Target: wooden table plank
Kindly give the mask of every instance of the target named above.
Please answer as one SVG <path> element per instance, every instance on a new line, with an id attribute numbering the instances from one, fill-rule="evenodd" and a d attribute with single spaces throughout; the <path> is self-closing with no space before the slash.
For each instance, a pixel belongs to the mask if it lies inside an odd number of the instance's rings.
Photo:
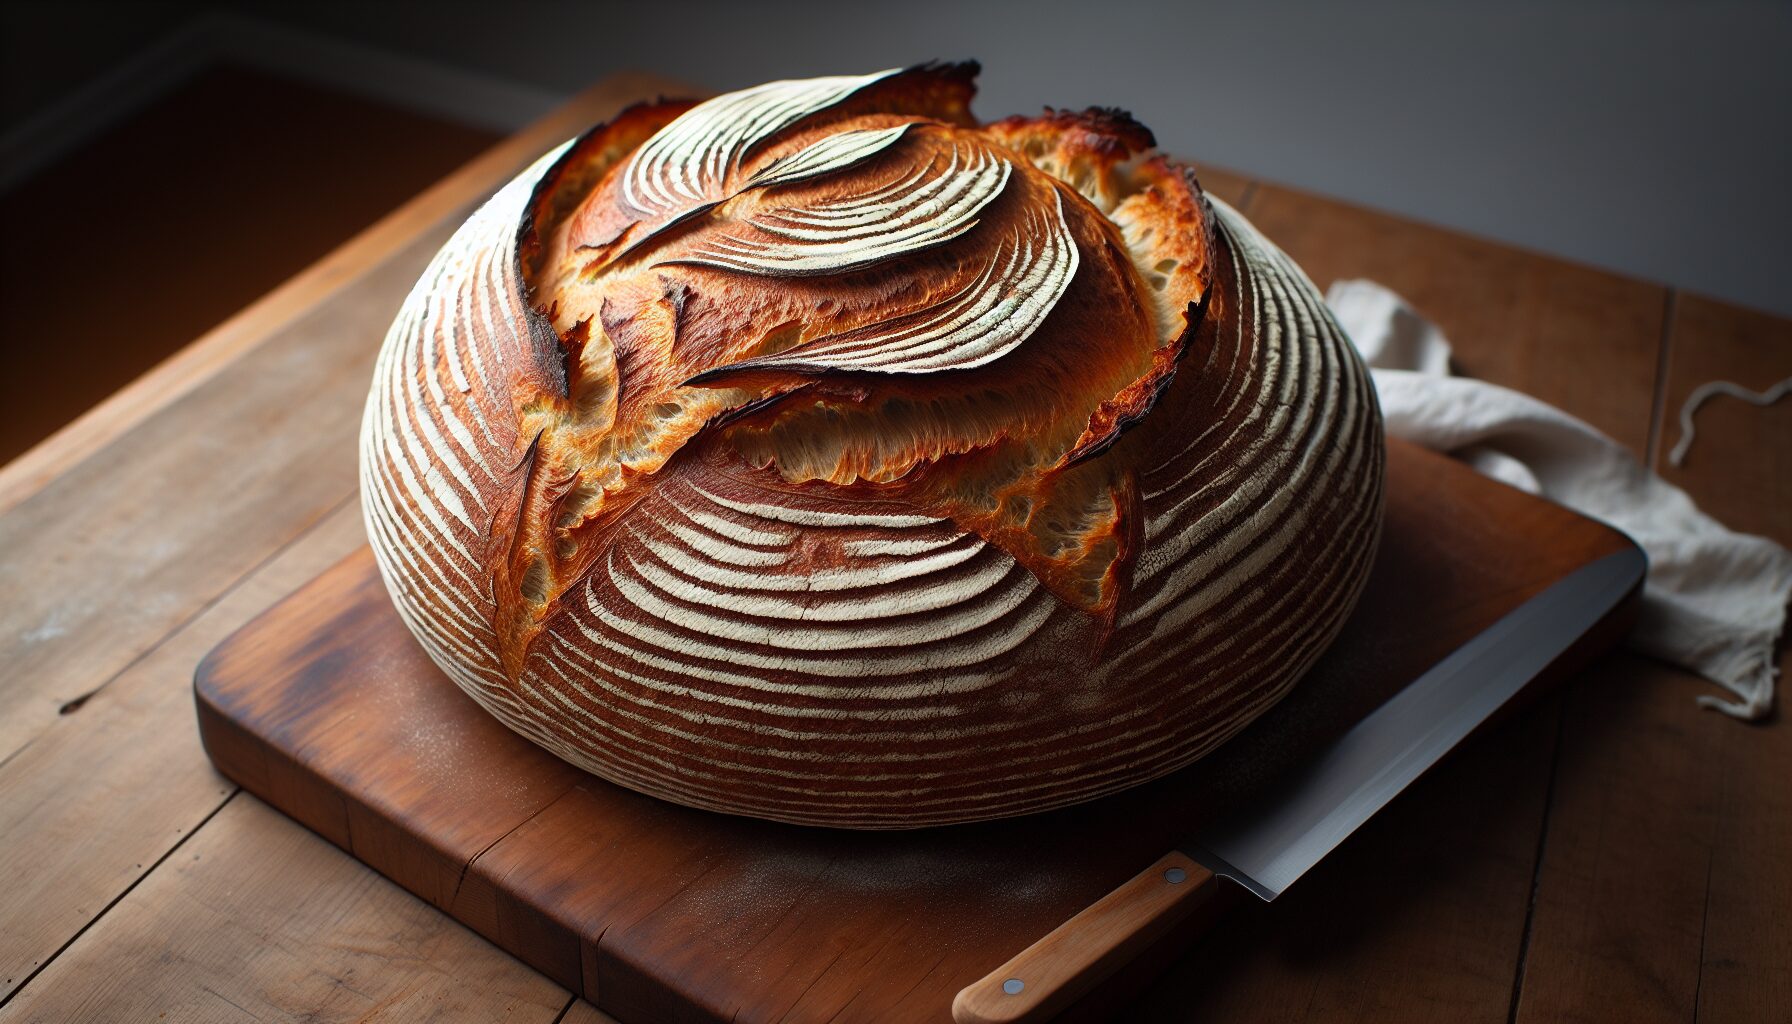
<path id="1" fill-rule="evenodd" d="M 1535 898 L 1532 939 L 1524 968 L 1516 1021 L 1685 1021 L 1694 1017 L 1709 870 L 1722 770 L 1711 749 L 1746 727 L 1695 708 L 1691 697 L 1698 687 L 1689 676 L 1633 655 L 1613 660 L 1569 695 L 1561 758 Z"/>
<path id="2" fill-rule="evenodd" d="M 243 793 L 230 801 L 206 826 L 0 1010 L 0 1022 L 305 1020 L 314 1022 L 384 1020 L 554 1022 L 569 1002 L 569 993 L 251 797 Z"/>
<path id="3" fill-rule="evenodd" d="M 1556 730 L 1555 698 L 1475 741 L 1396 801 L 1274 903 L 1266 907 L 1247 897 L 1204 939 L 1192 947 L 1146 992 L 1127 1018 L 1140 1021 L 1442 1021 L 1505 1024 L 1525 922 L 1524 897 L 1530 888 Z"/>
<path id="4" fill-rule="evenodd" d="M 1564 753 L 1537 890 L 1534 937 L 1524 974 L 1518 1020 L 1773 1020 L 1792 1004 L 1792 852 L 1792 739 L 1783 710 L 1768 722 L 1750 726 L 1694 707 L 1693 696 L 1716 689 L 1687 673 L 1629 657 L 1574 693 L 1564 731 Z M 1657 468 L 1721 521 L 1792 543 L 1792 401 L 1764 410 L 1719 397 L 1698 414 L 1699 437 L 1683 470 L 1660 458 L 1679 436 L 1672 416 L 1691 389 L 1709 379 L 1728 379 L 1756 389 L 1792 374 L 1792 323 L 1689 295 L 1676 300 L 1663 390 L 1670 418 L 1656 446 Z M 1781 646 L 1781 703 L 1792 658 Z"/>
<path id="5" fill-rule="evenodd" d="M 1779 713 L 1767 722 L 1736 734 L 1736 723 L 1710 715 L 1708 751 L 1720 774 L 1702 921 L 1697 1011 L 1703 1020 L 1781 1020 L 1792 1004 L 1792 838 L 1792 731 L 1787 728 L 1787 680 L 1792 677 L 1792 640 L 1783 634 L 1779 640 Z M 1667 453 L 1679 436 L 1677 424 L 1662 431 L 1655 471 L 1684 488 L 1707 511 L 1735 529 L 1761 534 L 1792 548 L 1792 399 L 1765 409 L 1717 397 L 1696 415 L 1699 433 L 1682 467 L 1667 465 Z M 1680 296 L 1668 344 L 1667 411 L 1674 420 L 1687 395 L 1707 380 L 1732 380 L 1757 391 L 1792 376 L 1792 322 L 1699 296 Z"/>
<path id="6" fill-rule="evenodd" d="M 1537 890 L 1531 942 L 1516 1020 L 1772 1020 L 1792 1002 L 1792 926 L 1784 912 L 1792 902 L 1792 803 L 1783 780 L 1792 777 L 1792 739 L 1781 718 L 1753 727 L 1694 707 L 1692 696 L 1710 687 L 1685 672 L 1632 656 L 1618 661 L 1571 694 L 1558 779 Z M 1792 671 L 1792 657 L 1781 655 L 1781 673 Z"/>
<path id="7" fill-rule="evenodd" d="M 43 586 L 9 588 L 0 599 L 0 651 L 10 669 L 0 681 L 0 868 L 10 883 L 0 889 L 0 1000 L 139 879 L 228 795 L 196 744 L 189 684 L 194 663 L 223 635 L 359 543 L 361 532 L 354 491 L 354 437 L 371 362 L 386 323 L 425 262 L 476 201 L 553 143 L 664 83 L 631 75 L 606 82 L 455 175 L 151 375 L 156 396 L 114 407 L 105 422 L 109 443 L 46 481 L 10 472 L 0 492 L 19 502 L 0 514 L 0 542 L 12 578 L 49 581 Z M 80 435 L 57 450 L 71 458 L 86 449 Z"/>
<path id="8" fill-rule="evenodd" d="M 1715 745 L 1722 775 L 1716 795 L 1715 824 L 1708 864 L 1696 1010 L 1698 1019 L 1709 1022 L 1782 1020 L 1792 1004 L 1792 853 L 1792 740 L 1783 710 L 1775 721 L 1746 737 L 1722 736 Z M 1785 680 L 1792 677 L 1792 652 L 1780 656 L 1781 701 L 1785 701 Z M 1735 724 L 1715 721 L 1711 729 Z"/>
<path id="9" fill-rule="evenodd" d="M 582 999 L 576 999 L 558 1024 L 620 1024 L 614 1018 L 598 1009 Z"/>
<path id="10" fill-rule="evenodd" d="M 1715 802 L 1703 913 L 1696 1011 L 1703 1021 L 1782 1019 L 1792 1002 L 1792 844 L 1792 731 L 1787 728 L 1787 680 L 1792 678 L 1792 644 L 1783 633 L 1779 653 L 1779 712 L 1761 726 L 1741 729 L 1729 719 L 1707 714 L 1700 727 L 1710 735 L 1705 752 L 1720 773 Z M 1665 478 L 1686 489 L 1703 508 L 1733 528 L 1764 535 L 1792 548 L 1792 398 L 1765 409 L 1722 397 L 1710 401 L 1697 415 L 1698 435 L 1682 467 L 1669 467 L 1664 456 L 1678 438 L 1677 413 L 1689 392 L 1710 379 L 1730 379 L 1758 391 L 1792 375 L 1792 322 L 1691 294 L 1676 301 L 1664 395 L 1670 423 L 1662 429 L 1655 465 Z M 1676 694 L 1685 699 L 1687 676 L 1677 672 Z"/>
<path id="11" fill-rule="evenodd" d="M 434 251 L 472 207 L 519 166 L 569 132 L 567 113 L 546 120 L 450 180 L 460 201 L 413 204 L 302 276 L 302 287 L 259 304 L 149 376 L 159 404 L 121 406 L 105 428 L 111 439 L 0 516 L 0 551 L 7 552 L 9 576 L 32 584 L 10 588 L 0 600 L 0 661 L 10 669 L 0 680 L 0 760 L 12 755 L 52 722 L 63 708 L 91 693 L 354 491 L 354 441 L 371 368 L 385 325 Z M 589 92 L 573 107 L 585 119 L 606 115 L 636 95 L 641 83 L 630 81 Z M 85 445 L 56 435 L 45 445 Z"/>
<path id="12" fill-rule="evenodd" d="M 231 631 L 363 543 L 364 537 L 358 505 L 347 503 L 69 716 L 60 716 L 38 740 L 0 766 L 0 879 L 0 921 L 0 1001 L 8 996 L 211 815 L 237 788 L 213 771 L 196 734 L 190 685 L 194 665 Z"/>
<path id="13" fill-rule="evenodd" d="M 12 669 L 0 683 L 0 758 L 16 752 L 268 557 L 341 503 L 355 489 L 353 464 L 333 451 L 353 441 L 355 416 L 372 358 L 364 323 L 413 268 L 393 266 L 356 288 L 358 302 L 335 304 L 229 366 L 185 399 L 158 413 L 0 518 L 0 542 L 15 578 L 34 584 L 10 589 L 0 620 L 0 658 Z M 412 253 L 418 267 L 429 254 L 420 246 Z"/>

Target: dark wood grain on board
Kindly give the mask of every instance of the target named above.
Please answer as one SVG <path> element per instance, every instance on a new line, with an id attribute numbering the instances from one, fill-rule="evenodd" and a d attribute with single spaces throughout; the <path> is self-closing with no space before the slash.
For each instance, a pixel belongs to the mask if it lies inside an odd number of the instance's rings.
<path id="1" fill-rule="evenodd" d="M 854 1017 L 922 1018 L 944 1014 L 955 992 L 1168 850 L 1192 824 L 1271 782 L 1295 755 L 1348 726 L 1427 666 L 1566 572 L 1629 544 L 1612 530 L 1481 477 L 1448 459 L 1395 443 L 1390 454 L 1387 534 L 1365 597 L 1342 638 L 1289 699 L 1204 762 L 1157 783 L 1070 810 L 1004 822 L 894 834 L 797 828 L 677 808 L 586 777 L 504 729 L 446 681 L 415 645 L 392 609 L 366 552 L 352 556 L 236 635 L 205 661 L 197 680 L 202 736 L 223 773 L 622 1021 L 824 1019 L 849 1006 Z M 1611 643 L 1616 617 L 1588 644 Z"/>

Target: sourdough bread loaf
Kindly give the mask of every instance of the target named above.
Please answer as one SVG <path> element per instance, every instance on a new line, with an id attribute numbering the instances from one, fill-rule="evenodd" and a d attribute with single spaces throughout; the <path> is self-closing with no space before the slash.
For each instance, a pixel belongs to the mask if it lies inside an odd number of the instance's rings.
<path id="1" fill-rule="evenodd" d="M 979 123 L 969 114 L 974 64 L 772 83 L 704 101 L 640 104 L 539 160 L 480 209 L 441 250 L 403 306 L 379 356 L 360 443 L 367 532 L 396 606 L 431 658 L 491 714 L 554 753 L 611 781 L 682 804 L 791 822 L 866 828 L 911 827 L 1022 814 L 1082 801 L 1165 774 L 1202 756 L 1283 696 L 1339 630 L 1368 573 L 1380 525 L 1383 440 L 1366 370 L 1301 271 L 1236 212 L 1203 194 L 1191 169 L 1154 152 L 1152 135 L 1123 112 L 1097 109 Z"/>

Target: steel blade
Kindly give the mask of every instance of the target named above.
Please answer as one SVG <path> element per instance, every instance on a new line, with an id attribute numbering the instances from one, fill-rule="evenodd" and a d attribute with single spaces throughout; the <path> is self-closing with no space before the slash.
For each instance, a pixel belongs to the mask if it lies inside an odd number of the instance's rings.
<path id="1" fill-rule="evenodd" d="M 1441 661 L 1319 753 L 1261 800 L 1199 832 L 1184 850 L 1215 873 L 1239 882 L 1267 901 L 1276 897 L 1478 726 L 1610 611 L 1642 577 L 1647 564 L 1640 550 L 1629 548 L 1587 565 L 1526 602 Z"/>

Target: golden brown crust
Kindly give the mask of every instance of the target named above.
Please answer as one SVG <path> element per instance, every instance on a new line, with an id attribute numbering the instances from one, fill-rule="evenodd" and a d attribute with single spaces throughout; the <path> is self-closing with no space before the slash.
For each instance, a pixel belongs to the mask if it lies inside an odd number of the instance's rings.
<path id="1" fill-rule="evenodd" d="M 604 776 L 687 803 L 801 821 L 872 826 L 960 820 L 1055 806 L 1157 775 L 1200 755 L 1283 693 L 1349 611 L 1379 524 L 1379 432 L 1366 376 L 1300 272 L 1235 215 L 1209 204 L 1190 170 L 1153 152 L 1150 132 L 1119 110 L 1054 111 L 979 126 L 968 114 L 974 65 L 935 65 L 874 75 L 775 83 L 697 104 L 666 102 L 631 108 L 522 180 L 450 243 L 388 340 L 370 404 L 363 465 L 376 551 L 408 622 L 457 682 L 518 730 Z M 516 218 L 508 241 L 481 220 Z"/>
<path id="2" fill-rule="evenodd" d="M 615 419 L 605 421 L 603 438 L 635 438 L 657 452 L 653 467 L 709 429 L 756 465 L 780 468 L 791 482 L 816 479 L 910 501 L 928 513 L 969 526 L 1009 551 L 1066 601 L 1102 615 L 1118 606 L 1125 467 L 1100 457 L 1126 429 L 1141 420 L 1175 373 L 1191 310 L 1206 292 L 1208 235 L 1196 189 L 1166 163 L 1130 164 L 1151 142 L 1149 131 L 1117 111 L 1056 112 L 969 127 L 961 77 L 908 72 L 762 141 L 732 175 L 737 182 L 832 135 L 909 126 L 898 141 L 846 170 L 784 185 L 756 188 L 642 219 L 630 213 L 620 161 L 597 183 L 561 173 L 558 182 L 591 186 L 579 202 L 554 197 L 558 220 L 537 201 L 542 231 L 555 239 L 537 273 L 537 303 L 550 312 L 569 352 L 607 343 L 604 376 L 585 385 L 614 388 Z M 926 317 L 947 297 L 969 289 L 1020 232 L 1037 235 L 1036 215 L 1059 205 L 1079 259 L 1076 276 L 1022 348 L 988 364 L 937 374 L 888 374 L 804 362 L 805 352 Z M 815 275 L 750 276 L 701 261 L 719 245 L 774 244 L 783 211 L 823 209 L 897 181 L 917 167 L 962 161 L 1005 162 L 1011 178 L 963 235 L 866 264 Z M 574 558 L 550 561 L 551 593 L 573 585 L 602 548 L 576 526 L 567 531 Z M 550 451 L 574 431 L 549 422 L 543 442 Z M 808 451 L 819 436 L 830 446 L 819 460 Z M 605 500 L 626 501 L 619 477 Z M 635 115 L 645 125 L 663 119 L 656 110 Z"/>

